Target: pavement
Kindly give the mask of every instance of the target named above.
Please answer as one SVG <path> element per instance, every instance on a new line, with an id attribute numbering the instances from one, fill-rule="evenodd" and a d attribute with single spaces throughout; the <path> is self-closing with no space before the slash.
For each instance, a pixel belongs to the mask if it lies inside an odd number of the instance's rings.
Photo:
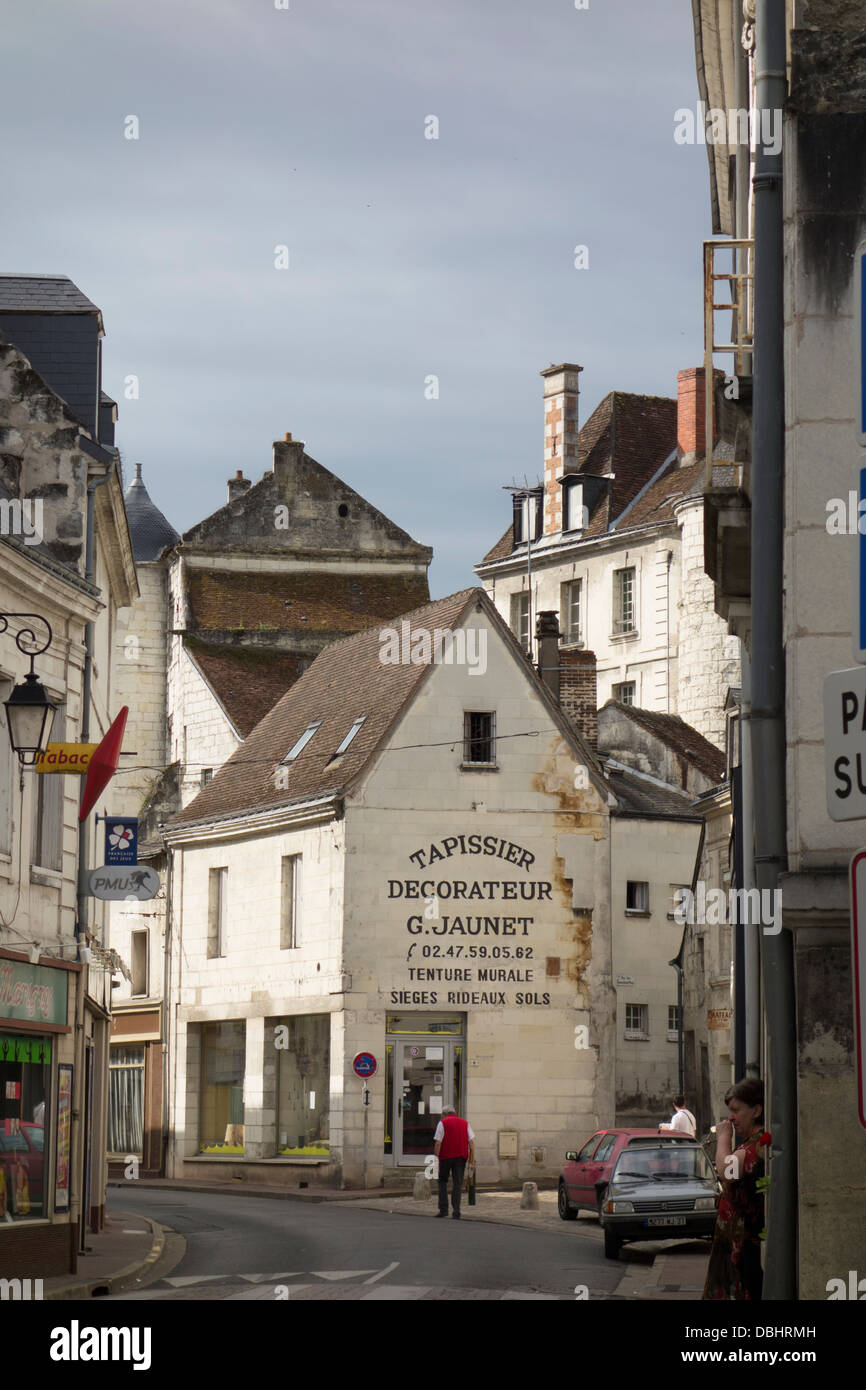
<path id="1" fill-rule="evenodd" d="M 79 1300 L 143 1287 L 151 1281 L 170 1241 L 177 1252 L 172 1264 L 176 1265 L 182 1256 L 182 1239 L 147 1217 L 111 1212 L 100 1235 L 88 1235 L 89 1252 L 80 1256 L 77 1275 L 59 1275 L 44 1280 L 45 1300 Z M 623 1276 L 611 1297 L 639 1301 L 698 1300 L 701 1296 L 709 1254 L 708 1245 L 696 1242 L 658 1241 L 625 1246 L 618 1261 Z M 369 1193 L 317 1189 L 301 1192 L 254 1186 L 167 1179 L 136 1180 L 136 1187 L 176 1191 L 218 1192 L 350 1205 L 433 1220 L 437 1209 L 435 1199 L 416 1200 L 404 1189 Z M 475 1206 L 462 1205 L 463 1221 L 480 1221 L 558 1233 L 564 1239 L 586 1239 L 601 1245 L 603 1237 L 598 1221 L 591 1213 L 581 1213 L 575 1222 L 562 1222 L 557 1213 L 557 1194 L 553 1191 L 538 1192 L 538 1209 L 522 1210 L 520 1191 L 479 1190 Z M 108 1186 L 126 1188 L 124 1180 L 113 1180 Z M 389 1286 L 382 1286 L 376 1295 L 387 1298 Z M 481 1291 L 467 1291 L 467 1296 L 484 1297 Z"/>

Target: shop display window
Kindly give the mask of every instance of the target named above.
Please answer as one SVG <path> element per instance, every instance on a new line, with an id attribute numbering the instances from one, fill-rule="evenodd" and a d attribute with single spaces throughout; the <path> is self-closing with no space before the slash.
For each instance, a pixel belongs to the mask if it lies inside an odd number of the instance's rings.
<path id="1" fill-rule="evenodd" d="M 109 1115 L 108 1148 L 114 1154 L 141 1156 L 143 1151 L 143 1104 L 145 1051 L 144 1046 L 130 1046 L 114 1045 L 110 1051 L 109 1074 Z"/>
<path id="2" fill-rule="evenodd" d="M 244 1153 L 244 1105 L 243 1094 L 245 1063 L 245 1022 L 241 1020 L 202 1025 L 201 1036 L 201 1072 L 200 1149 L 202 1153 L 224 1156 L 236 1156 Z"/>
<path id="3" fill-rule="evenodd" d="M 0 1034 L 0 1222 L 7 1223 L 45 1218 L 48 1214 L 49 1175 L 45 1161 L 49 1152 L 48 1135 L 50 1112 L 49 1101 L 52 1043 L 48 1038 Z"/>
<path id="4" fill-rule="evenodd" d="M 279 1154 L 291 1156 L 326 1157 L 329 1153 L 330 1045 L 330 1014 L 287 1017 L 275 1020 L 278 1063 L 277 1148 Z"/>

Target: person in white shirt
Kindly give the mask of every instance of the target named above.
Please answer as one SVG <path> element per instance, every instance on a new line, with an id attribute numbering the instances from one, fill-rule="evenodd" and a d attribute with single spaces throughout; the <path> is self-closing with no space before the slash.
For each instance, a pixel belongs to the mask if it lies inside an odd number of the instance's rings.
<path id="1" fill-rule="evenodd" d="M 694 1116 L 685 1106 L 685 1098 L 681 1094 L 672 1099 L 675 1109 L 670 1122 L 660 1124 L 658 1129 L 662 1132 L 683 1132 L 694 1138 L 696 1134 L 696 1121 Z"/>

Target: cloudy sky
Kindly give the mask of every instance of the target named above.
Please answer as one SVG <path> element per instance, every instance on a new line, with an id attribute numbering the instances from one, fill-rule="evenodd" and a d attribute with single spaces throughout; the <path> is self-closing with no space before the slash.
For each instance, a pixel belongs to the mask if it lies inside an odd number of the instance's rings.
<path id="1" fill-rule="evenodd" d="M 581 421 L 611 388 L 675 396 L 677 370 L 701 362 L 701 240 L 711 234 L 705 147 L 674 144 L 674 111 L 698 101 L 688 0 L 591 0 L 582 10 L 563 0 L 287 0 L 144 0 L 32 0 L 4 12 L 1 66 L 4 114 L 3 271 L 68 274 L 104 312 L 104 387 L 119 403 L 118 441 L 127 467 L 140 460 L 151 496 L 180 531 L 225 502 L 225 480 L 239 468 L 256 481 L 271 464 L 271 442 L 290 430 L 314 456 L 435 552 L 430 589 L 435 598 L 475 581 L 471 568 L 504 529 L 511 510 L 503 485 L 538 477 L 542 462 L 541 368 L 564 360 L 581 363 Z M 577 245 L 588 247 L 588 269 L 574 269 Z M 129 375 L 139 379 L 139 399 L 123 398 Z M 424 394 L 430 376 L 438 377 L 438 400 Z M 288 269 L 276 266 L 279 246 L 288 247 Z"/>

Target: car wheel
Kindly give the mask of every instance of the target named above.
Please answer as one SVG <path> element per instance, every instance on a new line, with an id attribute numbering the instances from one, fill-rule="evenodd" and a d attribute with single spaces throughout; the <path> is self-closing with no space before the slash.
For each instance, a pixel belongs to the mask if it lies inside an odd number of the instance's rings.
<path id="1" fill-rule="evenodd" d="M 597 1214 L 600 1222 L 601 1221 L 603 1204 L 607 1196 L 607 1187 L 603 1187 L 597 1190 Z"/>
<path id="2" fill-rule="evenodd" d="M 558 1188 L 558 1213 L 561 1219 L 568 1221 L 572 1221 L 576 1219 L 578 1213 L 569 1203 L 565 1184 L 561 1181 Z"/>
<path id="3" fill-rule="evenodd" d="M 605 1257 L 614 1260 L 618 1259 L 621 1247 L 621 1240 L 607 1227 L 604 1231 L 604 1251 Z"/>

